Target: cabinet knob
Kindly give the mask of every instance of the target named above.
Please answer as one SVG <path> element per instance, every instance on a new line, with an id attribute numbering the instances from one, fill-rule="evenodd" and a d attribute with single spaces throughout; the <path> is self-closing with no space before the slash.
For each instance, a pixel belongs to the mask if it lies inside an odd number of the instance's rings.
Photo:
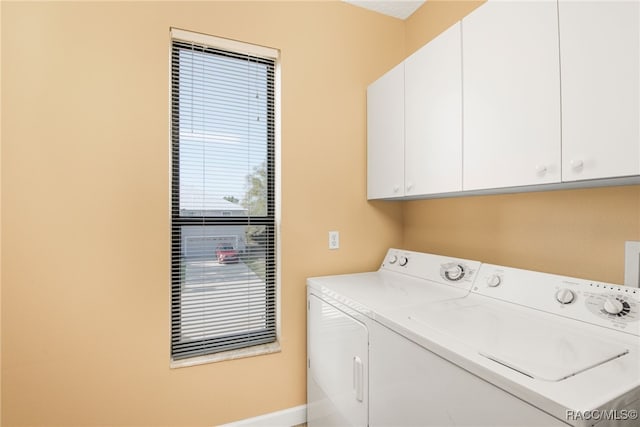
<path id="1" fill-rule="evenodd" d="M 399 189 L 400 189 L 399 186 L 397 186 L 397 185 L 393 187 L 393 191 L 394 193 L 398 193 Z"/>
<path id="2" fill-rule="evenodd" d="M 407 186 L 407 191 L 409 191 L 413 189 L 413 183 L 409 183 Z"/>
<path id="3" fill-rule="evenodd" d="M 570 165 L 573 171 L 575 172 L 579 172 L 583 170 L 584 164 L 583 160 L 579 159 L 575 159 L 570 161 Z"/>
<path id="4" fill-rule="evenodd" d="M 545 175 L 546 175 L 547 171 L 548 170 L 546 165 L 539 165 L 537 166 L 536 167 L 536 174 L 541 177 Z"/>

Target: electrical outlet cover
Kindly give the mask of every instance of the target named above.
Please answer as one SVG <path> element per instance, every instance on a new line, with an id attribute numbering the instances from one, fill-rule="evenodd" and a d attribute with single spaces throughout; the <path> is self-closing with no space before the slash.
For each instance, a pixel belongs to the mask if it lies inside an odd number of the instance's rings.
<path id="1" fill-rule="evenodd" d="M 339 232 L 337 231 L 329 231 L 329 249 L 339 249 Z"/>
<path id="2" fill-rule="evenodd" d="M 640 287 L 640 242 L 636 241 L 627 241 L 625 244 L 625 274 L 624 285 L 632 287 Z"/>

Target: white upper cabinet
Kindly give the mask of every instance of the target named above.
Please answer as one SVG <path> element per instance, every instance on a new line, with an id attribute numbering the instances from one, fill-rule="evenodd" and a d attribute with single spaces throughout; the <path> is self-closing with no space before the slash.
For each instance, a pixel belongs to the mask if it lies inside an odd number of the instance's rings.
<path id="1" fill-rule="evenodd" d="M 462 87 L 461 24 L 457 23 L 424 46 L 405 61 L 405 194 L 409 196 L 462 191 Z"/>
<path id="2" fill-rule="evenodd" d="M 368 166 L 367 171 L 368 199 L 374 199 L 398 197 L 404 196 L 404 61 L 369 86 L 367 90 L 367 156 Z"/>
<path id="3" fill-rule="evenodd" d="M 457 24 L 441 34 L 371 85 L 367 93 L 368 123 L 368 199 L 431 197 L 435 195 L 467 191 L 494 192 L 527 191 L 538 185 L 554 184 L 548 188 L 640 183 L 640 0 L 509 0 L 489 0 Z"/>
<path id="4" fill-rule="evenodd" d="M 557 3 L 549 1 L 489 1 L 462 20 L 463 60 L 463 132 L 464 138 L 463 171 L 463 190 L 473 190 L 552 183 L 561 181 L 560 166 L 560 90 Z"/>
<path id="5" fill-rule="evenodd" d="M 640 32 L 640 1 L 568 1 L 560 0 L 559 5 L 560 55 L 562 83 L 562 179 L 566 181 L 626 176 L 640 174 L 640 67 Z"/>

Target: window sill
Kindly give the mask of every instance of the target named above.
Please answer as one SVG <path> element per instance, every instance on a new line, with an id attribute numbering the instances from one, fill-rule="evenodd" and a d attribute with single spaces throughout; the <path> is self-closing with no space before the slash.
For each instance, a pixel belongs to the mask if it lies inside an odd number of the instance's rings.
<path id="1" fill-rule="evenodd" d="M 263 355 L 281 352 L 281 345 L 277 340 L 276 342 L 249 347 L 241 349 L 234 350 L 207 355 L 177 360 L 171 360 L 170 364 L 170 368 L 180 368 L 224 361 Z"/>

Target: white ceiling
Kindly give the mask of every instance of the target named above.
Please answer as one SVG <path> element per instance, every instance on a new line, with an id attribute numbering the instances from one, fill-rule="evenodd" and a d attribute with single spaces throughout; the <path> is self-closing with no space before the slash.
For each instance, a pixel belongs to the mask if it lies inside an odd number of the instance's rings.
<path id="1" fill-rule="evenodd" d="M 385 1 L 371 0 L 342 0 L 348 3 L 356 6 L 361 7 L 403 20 L 407 18 L 425 2 L 425 0 L 389 0 Z"/>

